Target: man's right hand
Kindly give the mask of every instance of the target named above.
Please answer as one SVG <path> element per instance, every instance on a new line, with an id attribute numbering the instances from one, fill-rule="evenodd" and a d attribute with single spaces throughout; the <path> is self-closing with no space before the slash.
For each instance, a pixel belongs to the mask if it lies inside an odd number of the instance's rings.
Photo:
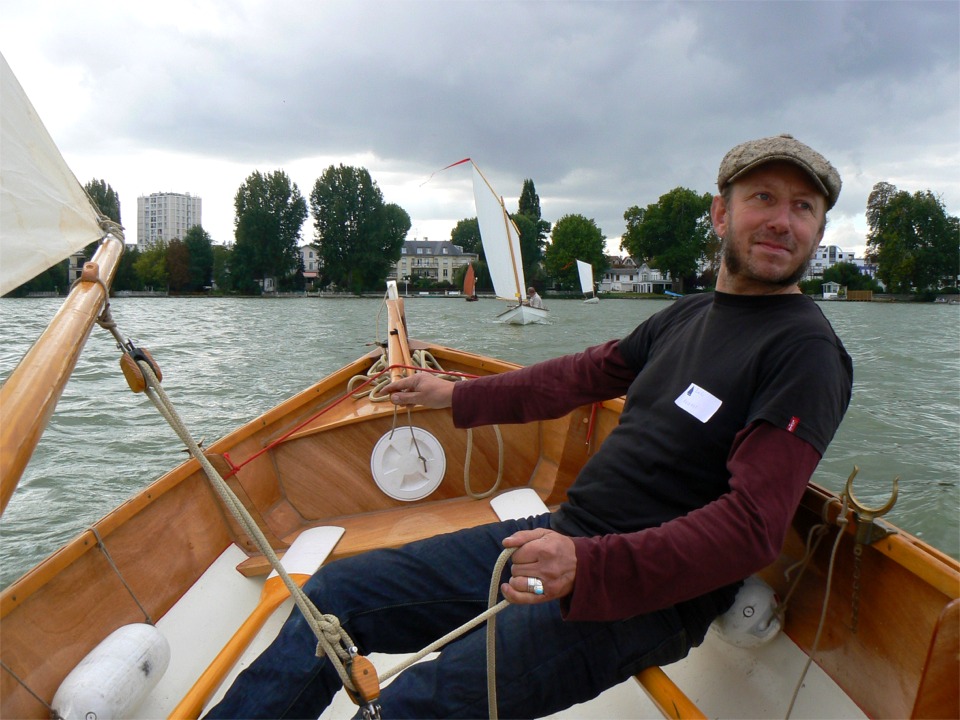
<path id="1" fill-rule="evenodd" d="M 453 381 L 447 381 L 429 373 L 419 372 L 407 377 L 394 381 L 382 389 L 381 394 L 389 395 L 391 400 L 395 405 L 406 406 L 419 405 L 431 408 L 445 408 L 451 406 L 454 385 Z"/>

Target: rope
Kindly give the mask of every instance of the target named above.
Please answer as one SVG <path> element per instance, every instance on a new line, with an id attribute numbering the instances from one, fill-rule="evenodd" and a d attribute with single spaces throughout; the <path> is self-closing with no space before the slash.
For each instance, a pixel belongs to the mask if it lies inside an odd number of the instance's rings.
<path id="1" fill-rule="evenodd" d="M 498 715 L 496 681 L 496 649 L 495 616 L 491 616 L 486 629 L 487 677 L 488 703 L 488 713 L 490 720 L 497 720 Z M 498 595 L 500 579 L 507 560 L 517 548 L 508 548 L 502 552 L 498 559 L 493 572 L 488 595 L 488 607 L 493 606 Z M 509 601 L 503 600 L 501 605 Z"/>
<path id="2" fill-rule="evenodd" d="M 318 640 L 317 655 L 322 650 L 331 661 L 345 687 L 356 690 L 343 664 L 350 659 L 354 645 L 353 641 L 340 625 L 336 616 L 322 614 L 296 583 L 291 579 L 256 522 L 205 456 L 202 450 L 192 437 L 161 385 L 149 362 L 136 358 L 136 363 L 143 375 L 145 382 L 144 392 L 188 449 L 191 455 L 200 465 L 215 491 L 281 578 Z M 131 344 L 124 342 L 112 317 L 107 302 L 97 322 L 113 334 L 124 354 L 130 352 Z"/>
<path id="3" fill-rule="evenodd" d="M 499 425 L 492 425 L 498 444 L 498 471 L 496 480 L 492 487 L 486 491 L 478 493 L 472 490 L 470 479 L 470 469 L 473 447 L 473 431 L 471 427 L 467 431 L 467 443 L 464 467 L 464 485 L 466 494 L 473 499 L 483 499 L 491 495 L 498 490 L 502 480 L 504 467 L 504 449 L 503 440 Z"/>
<path id="4" fill-rule="evenodd" d="M 843 537 L 845 528 L 849 521 L 847 517 L 848 496 L 844 494 L 842 498 L 841 509 L 837 519 L 837 523 L 839 527 L 838 533 L 831 551 L 827 574 L 827 579 L 822 607 L 817 629 L 815 636 L 802 671 L 794 690 L 785 716 L 786 720 L 789 720 L 799 693 L 818 647 L 825 624 L 826 617 L 832 584 L 836 556 L 840 542 Z"/>
<path id="5" fill-rule="evenodd" d="M 16 680 L 26 691 L 49 711 L 51 720 L 65 720 L 57 711 L 54 707 L 32 690 L 28 684 L 4 662 L 0 660 L 0 666 Z"/>
<path id="6" fill-rule="evenodd" d="M 104 555 L 107 561 L 144 616 L 148 624 L 155 625 L 154 621 L 120 571 L 109 552 L 98 531 L 94 526 L 88 528 L 94 535 L 96 539 L 98 547 Z"/>

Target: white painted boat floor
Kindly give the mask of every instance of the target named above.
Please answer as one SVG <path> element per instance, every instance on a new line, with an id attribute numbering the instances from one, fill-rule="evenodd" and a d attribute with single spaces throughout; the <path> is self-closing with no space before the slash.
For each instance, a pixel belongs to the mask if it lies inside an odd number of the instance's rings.
<path id="1" fill-rule="evenodd" d="M 171 666 L 132 718 L 165 718 L 257 604 L 264 578 L 246 578 L 236 571 L 236 565 L 246 557 L 240 549 L 231 546 L 196 584 L 157 625 L 171 644 Z M 663 669 L 708 718 L 784 718 L 807 657 L 785 634 L 757 649 L 741 649 L 728 644 L 711 632 L 703 644 L 683 660 Z M 866 717 L 816 664 L 811 664 L 790 718 L 838 719 Z M 632 678 L 591 701 L 547 717 L 559 719 L 596 718 L 658 718 L 662 715 Z M 238 673 L 250 663 L 275 636 L 294 604 L 289 599 L 272 615 L 210 701 L 210 705 L 218 701 Z M 353 717 L 357 708 L 342 691 L 319 718 L 329 720 Z M 381 674 L 396 666 L 403 657 L 372 654 L 370 659 Z"/>

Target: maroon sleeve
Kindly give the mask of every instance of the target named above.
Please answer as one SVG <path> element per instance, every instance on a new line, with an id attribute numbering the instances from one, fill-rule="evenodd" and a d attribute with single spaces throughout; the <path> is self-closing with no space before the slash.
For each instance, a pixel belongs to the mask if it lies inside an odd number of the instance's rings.
<path id="1" fill-rule="evenodd" d="M 577 565 L 573 593 L 562 600 L 563 615 L 568 620 L 593 621 L 621 619 L 669 606 L 743 579 L 777 559 L 791 520 L 805 488 L 821 457 L 818 451 L 807 442 L 781 428 L 759 420 L 737 434 L 727 462 L 730 490 L 713 502 L 655 528 L 632 533 L 573 539 L 576 547 Z"/>
<path id="2" fill-rule="evenodd" d="M 464 428 L 496 423 L 520 423 L 559 417 L 582 405 L 618 397 L 625 394 L 637 372 L 629 367 L 618 350 L 619 341 L 613 340 L 578 353 L 564 356 L 512 371 L 455 383 L 452 406 L 453 420 L 456 427 Z"/>

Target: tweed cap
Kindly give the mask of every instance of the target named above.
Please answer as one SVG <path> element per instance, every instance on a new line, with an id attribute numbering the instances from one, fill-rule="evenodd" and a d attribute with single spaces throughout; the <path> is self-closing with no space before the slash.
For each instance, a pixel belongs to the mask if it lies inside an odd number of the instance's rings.
<path id="1" fill-rule="evenodd" d="M 717 182 L 720 192 L 729 183 L 763 164 L 774 161 L 786 161 L 794 164 L 805 170 L 828 201 L 828 210 L 834 206 L 840 193 L 842 183 L 839 173 L 821 154 L 787 134 L 749 141 L 735 147 L 728 152 L 721 163 Z"/>

